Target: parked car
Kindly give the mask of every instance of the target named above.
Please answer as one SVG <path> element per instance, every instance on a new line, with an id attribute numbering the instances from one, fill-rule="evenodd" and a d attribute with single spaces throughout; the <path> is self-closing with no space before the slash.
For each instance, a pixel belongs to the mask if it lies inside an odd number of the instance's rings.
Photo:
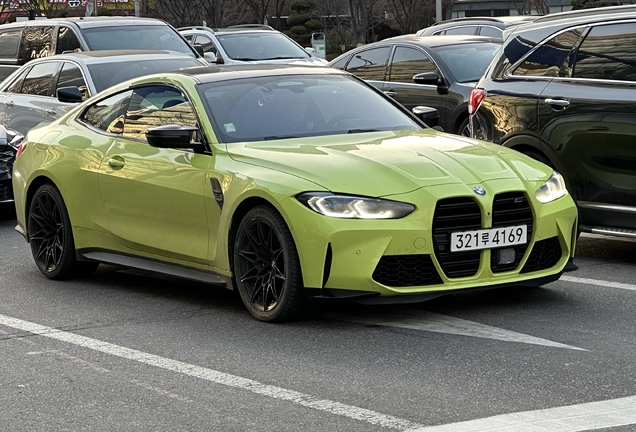
<path id="1" fill-rule="evenodd" d="M 533 21 L 540 16 L 524 15 L 516 16 L 488 17 L 470 17 L 451 19 L 438 22 L 417 32 L 416 36 L 443 35 L 479 35 L 493 37 L 503 38 L 503 32 L 519 25 L 528 23 Z"/>
<path id="2" fill-rule="evenodd" d="M 201 57 L 191 45 L 187 43 L 175 29 L 164 21 L 149 18 L 97 17 L 75 17 L 25 21 L 0 25 L 0 80 L 4 79 L 22 65 L 33 59 L 70 52 L 125 49 L 168 50 L 186 54 L 194 58 Z"/>
<path id="3" fill-rule="evenodd" d="M 114 87 L 91 99 L 49 125 L 32 129 L 20 146 L 14 169 L 18 230 L 28 239 L 37 268 L 51 280 L 92 273 L 100 261 L 151 270 L 237 289 L 247 309 L 260 321 L 279 321 L 298 316 L 306 296 L 356 298 L 364 302 L 417 301 L 463 290 L 519 285 L 532 286 L 558 279 L 572 255 L 577 212 L 558 175 L 545 165 L 510 149 L 425 128 L 408 111 L 373 87 L 342 71 L 326 68 L 261 65 L 257 67 L 217 67 L 204 74 L 201 68 L 139 78 Z"/>
<path id="4" fill-rule="evenodd" d="M 532 24 L 516 28 L 471 96 L 473 135 L 520 151 L 556 168 L 562 175 L 580 210 L 580 231 L 636 237 L 636 77 L 634 55 L 636 44 L 636 8 L 632 6 L 583 10 L 541 17 Z"/>
<path id="5" fill-rule="evenodd" d="M 231 65 L 238 65 L 252 63 L 292 64 L 308 66 L 327 66 L 327 61 L 315 56 L 312 48 L 305 49 L 288 36 L 265 25 L 240 25 L 217 29 L 198 26 L 184 27 L 177 29 L 185 38 L 195 46 L 199 46 L 203 48 L 205 58 L 212 63 Z"/>
<path id="6" fill-rule="evenodd" d="M 111 86 L 135 77 L 160 72 L 174 71 L 186 67 L 201 66 L 200 62 L 192 56 L 166 51 L 153 51 L 130 50 L 126 51 L 94 51 L 64 54 L 32 60 L 0 84 L 0 202 L 11 202 L 13 198 L 11 183 L 11 170 L 15 155 L 16 135 L 23 136 L 33 127 L 43 122 L 51 121 L 63 114 L 83 100 Z"/>
<path id="7" fill-rule="evenodd" d="M 346 70 L 371 83 L 409 109 L 422 105 L 437 109 L 439 113 L 439 124 L 445 131 L 468 136 L 470 132 L 468 126 L 468 101 L 475 84 L 481 77 L 501 45 L 501 39 L 473 36 L 416 37 L 412 35 L 391 38 L 354 49 L 338 57 L 329 63 L 330 67 Z"/>

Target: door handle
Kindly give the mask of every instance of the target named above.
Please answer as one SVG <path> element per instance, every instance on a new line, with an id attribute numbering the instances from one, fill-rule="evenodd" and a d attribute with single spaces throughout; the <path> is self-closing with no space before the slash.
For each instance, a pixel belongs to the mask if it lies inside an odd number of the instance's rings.
<path id="1" fill-rule="evenodd" d="M 4 105 L 8 107 L 13 107 L 14 105 L 14 101 L 10 100 L 8 100 L 4 102 Z"/>
<path id="2" fill-rule="evenodd" d="M 108 165 L 112 168 L 116 169 L 123 168 L 125 165 L 125 163 L 123 159 L 119 158 L 110 158 L 108 161 Z"/>
<path id="3" fill-rule="evenodd" d="M 53 109 L 48 109 L 47 108 L 46 113 L 53 116 L 57 116 L 57 111 Z"/>
<path id="4" fill-rule="evenodd" d="M 397 92 L 392 90 L 386 90 L 388 91 L 383 91 L 384 94 L 388 96 L 393 97 L 397 96 Z"/>
<path id="5" fill-rule="evenodd" d="M 559 99 L 545 98 L 544 102 L 549 105 L 553 108 L 556 109 L 562 109 L 566 108 L 570 106 L 570 101 L 566 99 Z"/>

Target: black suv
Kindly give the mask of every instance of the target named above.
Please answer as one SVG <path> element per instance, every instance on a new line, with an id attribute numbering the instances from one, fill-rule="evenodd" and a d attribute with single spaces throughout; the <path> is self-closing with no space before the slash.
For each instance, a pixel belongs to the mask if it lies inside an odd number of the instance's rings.
<path id="1" fill-rule="evenodd" d="M 27 21 L 0 26 L 0 81 L 8 76 L 20 66 L 33 59 L 69 52 L 127 49 L 156 50 L 164 50 L 175 51 L 195 57 L 202 57 L 172 26 L 163 21 L 149 18 L 95 17 L 77 17 Z M 207 64 L 201 59 L 202 64 Z"/>
<path id="2" fill-rule="evenodd" d="M 579 226 L 581 231 L 636 237 L 636 6 L 619 6 L 549 15 L 514 30 L 472 93 L 470 103 L 472 136 L 516 149 L 553 167 L 563 175 L 569 190 L 579 206 Z"/>

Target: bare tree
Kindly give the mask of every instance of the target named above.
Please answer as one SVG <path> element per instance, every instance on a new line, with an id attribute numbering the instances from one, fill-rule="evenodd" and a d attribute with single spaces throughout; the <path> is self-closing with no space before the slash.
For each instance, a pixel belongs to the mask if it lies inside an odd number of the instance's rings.
<path id="1" fill-rule="evenodd" d="M 388 4 L 391 15 L 401 33 L 405 34 L 414 32 L 428 25 L 431 18 L 431 5 L 435 4 L 429 0 L 388 0 Z"/>
<path id="2" fill-rule="evenodd" d="M 155 7 L 160 16 L 173 24 L 174 26 L 179 27 L 196 24 L 200 24 L 202 21 L 201 9 L 199 0 L 155 0 Z"/>

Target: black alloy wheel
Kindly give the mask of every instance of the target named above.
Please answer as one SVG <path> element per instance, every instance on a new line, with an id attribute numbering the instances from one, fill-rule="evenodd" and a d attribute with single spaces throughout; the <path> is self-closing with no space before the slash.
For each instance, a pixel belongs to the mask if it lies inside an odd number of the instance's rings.
<path id="1" fill-rule="evenodd" d="M 69 277 L 89 275 L 96 270 L 98 263 L 92 262 L 76 262 L 74 243 L 69 217 L 62 198 L 58 190 L 52 184 L 44 184 L 36 191 L 29 207 L 28 220 L 28 236 L 33 256 L 37 266 L 44 275 L 51 279 L 64 279 Z"/>
<path id="2" fill-rule="evenodd" d="M 269 206 L 259 206 L 250 210 L 238 226 L 233 252 L 233 267 L 235 283 L 243 302 L 252 315 L 261 321 L 276 322 L 288 320 L 297 316 L 303 305 L 302 279 L 296 247 L 290 232 L 282 216 Z"/>

